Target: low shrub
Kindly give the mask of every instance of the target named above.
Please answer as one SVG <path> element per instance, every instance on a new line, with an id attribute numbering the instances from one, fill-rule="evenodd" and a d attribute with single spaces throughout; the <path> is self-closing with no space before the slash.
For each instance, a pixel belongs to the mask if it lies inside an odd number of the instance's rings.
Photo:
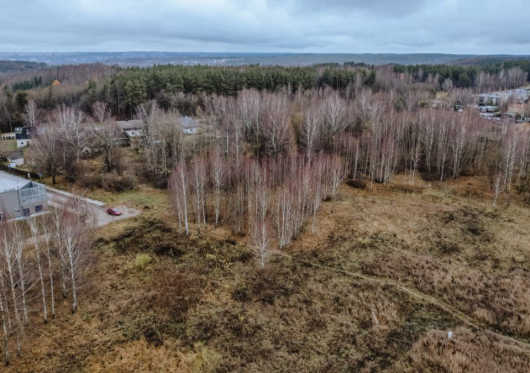
<path id="1" fill-rule="evenodd" d="M 351 187 L 357 189 L 365 189 L 366 187 L 366 183 L 364 180 L 358 179 L 350 179 L 346 181 L 346 184 Z"/>
<path id="2" fill-rule="evenodd" d="M 88 174 L 80 178 L 79 181 L 80 185 L 84 188 L 92 190 L 98 188 L 104 189 L 108 191 L 117 192 L 123 192 L 137 189 L 138 181 L 136 177 L 132 175 L 126 175 L 120 176 L 116 174 L 111 173 L 102 175 L 96 174 Z"/>
<path id="3" fill-rule="evenodd" d="M 156 346 L 143 338 L 127 343 L 117 345 L 103 355 L 96 355 L 90 358 L 87 362 L 88 371 L 98 373 L 111 372 L 144 372 L 148 371 L 167 372 L 176 371 L 186 373 L 191 371 L 182 360 L 184 355 L 180 352 L 176 343 L 172 341 L 165 341 L 161 346 Z"/>
<path id="4" fill-rule="evenodd" d="M 101 175 L 87 174 L 79 178 L 79 184 L 85 189 L 93 190 L 94 189 L 98 188 L 102 188 L 102 180 L 100 176 Z"/>
<path id="5" fill-rule="evenodd" d="M 102 185 L 105 190 L 116 192 L 122 192 L 126 191 L 135 190 L 138 185 L 138 181 L 136 177 L 131 175 L 126 175 L 120 176 L 113 174 L 106 174 L 102 176 Z"/>
<path id="6" fill-rule="evenodd" d="M 135 266 L 138 268 L 143 269 L 148 265 L 151 263 L 152 259 L 150 255 L 143 253 L 139 253 L 141 254 L 137 254 L 135 260 Z"/>
<path id="7" fill-rule="evenodd" d="M 205 280 L 202 276 L 192 272 L 184 272 L 171 268 L 166 271 L 161 271 L 156 274 L 153 279 L 153 287 L 157 290 L 148 294 L 145 300 L 149 308 L 157 310 L 157 314 L 168 317 L 173 320 L 178 322 L 183 321 L 188 310 L 196 305 L 201 299 L 204 289 Z"/>
<path id="8" fill-rule="evenodd" d="M 420 194 L 423 192 L 423 188 L 417 186 L 409 185 L 399 185 L 395 184 L 397 185 L 391 185 L 391 189 L 396 192 L 407 194 Z"/>

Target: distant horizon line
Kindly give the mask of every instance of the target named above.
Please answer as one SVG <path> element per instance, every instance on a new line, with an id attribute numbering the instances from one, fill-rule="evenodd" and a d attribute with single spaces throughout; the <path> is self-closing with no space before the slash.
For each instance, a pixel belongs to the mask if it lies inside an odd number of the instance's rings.
<path id="1" fill-rule="evenodd" d="M 455 53 L 433 52 L 402 52 L 398 53 L 394 52 L 222 52 L 218 51 L 216 52 L 202 51 L 198 52 L 178 51 L 149 50 L 141 51 L 95 51 L 72 51 L 68 52 L 62 51 L 54 51 L 34 52 L 28 51 L 8 52 L 0 51 L 0 55 L 35 54 L 82 54 L 99 53 L 103 54 L 120 53 L 156 53 L 179 54 L 225 54 L 240 55 L 244 54 L 261 55 L 441 55 L 464 56 L 505 56 L 530 57 L 530 54 L 490 53 Z"/>

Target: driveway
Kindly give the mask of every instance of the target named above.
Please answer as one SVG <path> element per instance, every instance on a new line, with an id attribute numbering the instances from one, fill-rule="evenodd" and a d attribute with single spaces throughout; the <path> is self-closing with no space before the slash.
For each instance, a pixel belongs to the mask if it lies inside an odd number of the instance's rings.
<path id="1" fill-rule="evenodd" d="M 136 209 L 124 206 L 110 206 L 116 208 L 122 212 L 122 216 L 111 216 L 106 211 L 107 208 L 103 202 L 86 198 L 84 200 L 86 203 L 87 209 L 93 214 L 95 221 L 97 227 L 101 227 L 116 221 L 140 215 L 140 211 Z M 48 196 L 48 201 L 50 205 L 61 205 L 67 203 L 68 199 L 71 198 L 71 194 L 69 193 L 48 188 L 47 190 Z"/>
<path id="2" fill-rule="evenodd" d="M 93 213 L 97 227 L 101 227 L 116 221 L 140 215 L 140 211 L 136 209 L 123 206 L 105 206 L 104 202 L 99 201 L 87 198 L 82 198 L 86 203 L 87 208 Z M 48 204 L 52 206 L 55 205 L 64 205 L 73 194 L 63 191 L 48 187 L 47 186 Z M 116 208 L 122 212 L 122 216 L 112 216 L 106 213 L 106 208 L 111 207 Z M 9 175 L 10 178 L 16 178 L 20 179 L 22 183 L 26 183 L 30 180 L 0 171 L 0 177 L 4 174 Z"/>

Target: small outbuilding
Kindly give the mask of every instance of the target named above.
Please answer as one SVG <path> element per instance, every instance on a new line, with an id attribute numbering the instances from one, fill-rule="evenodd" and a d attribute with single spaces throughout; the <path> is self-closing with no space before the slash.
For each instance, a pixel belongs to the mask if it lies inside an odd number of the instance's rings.
<path id="1" fill-rule="evenodd" d="M 10 155 L 7 158 L 10 167 L 16 167 L 24 165 L 25 162 L 23 153 L 21 152 L 15 152 Z"/>

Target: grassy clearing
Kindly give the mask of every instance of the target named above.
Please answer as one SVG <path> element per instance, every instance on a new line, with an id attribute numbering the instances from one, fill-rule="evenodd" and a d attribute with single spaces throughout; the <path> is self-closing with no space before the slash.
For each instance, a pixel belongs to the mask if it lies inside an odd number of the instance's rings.
<path id="1" fill-rule="evenodd" d="M 286 251 L 292 258 L 275 255 L 263 271 L 258 268 L 250 251 L 224 228 L 209 228 L 205 235 L 180 236 L 162 191 L 142 187 L 134 192 L 104 196 L 111 203 L 144 209 L 141 217 L 115 223 L 99 231 L 94 263 L 89 274 L 92 281 L 83 288 L 80 314 L 70 316 L 67 304 L 61 305 L 58 319 L 28 332 L 26 352 L 8 371 L 203 372 L 381 372 L 487 372 L 492 371 L 521 372 L 530 371 L 530 350 L 467 325 L 459 318 L 428 301 L 392 286 L 303 263 L 307 262 L 393 281 L 442 301 L 479 324 L 503 334 L 529 340 L 529 275 L 530 253 L 528 249 L 530 209 L 520 205 L 517 196 L 504 197 L 498 209 L 491 209 L 491 195 L 477 191 L 485 190 L 485 180 L 469 178 L 442 184 L 418 180 L 414 188 L 398 179 L 397 184 L 364 190 L 343 186 L 338 199 L 323 204 L 314 235 L 304 232 Z M 447 339 L 447 330 L 454 331 L 452 340 Z"/>
<path id="2" fill-rule="evenodd" d="M 17 144 L 16 140 L 0 140 L 0 149 L 1 151 L 6 153 L 8 152 L 12 152 L 17 150 Z"/>
<path id="3" fill-rule="evenodd" d="M 361 192 L 343 188 L 341 200 L 332 203 L 328 211 L 335 214 L 321 214 L 325 230 L 318 231 L 316 237 L 300 240 L 295 250 L 304 252 L 309 251 L 322 263 L 399 281 L 441 299 L 503 332 L 522 338 L 529 338 L 528 289 L 530 282 L 527 272 L 530 256 L 527 244 L 530 234 L 524 227 L 530 222 L 530 211 L 517 203 L 516 196 L 511 196 L 511 203 L 507 198 L 499 209 L 492 209 L 489 196 L 477 192 L 481 180 L 465 179 L 450 185 L 420 184 L 416 192 L 403 191 L 403 186 L 378 186 L 377 190 Z M 321 250 L 326 241 L 335 242 L 329 250 Z"/>

